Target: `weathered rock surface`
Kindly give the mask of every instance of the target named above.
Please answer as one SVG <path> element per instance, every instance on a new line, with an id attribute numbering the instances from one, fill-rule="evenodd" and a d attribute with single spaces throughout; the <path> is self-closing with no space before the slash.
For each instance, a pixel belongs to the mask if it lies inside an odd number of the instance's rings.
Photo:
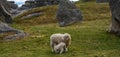
<path id="1" fill-rule="evenodd" d="M 7 23 L 0 22 L 0 33 L 9 32 L 13 32 L 20 33 L 20 31 L 15 29 L 14 29 L 6 24 Z"/>
<path id="2" fill-rule="evenodd" d="M 109 0 L 96 0 L 97 3 L 102 3 L 109 2 Z"/>
<path id="3" fill-rule="evenodd" d="M 7 24 L 6 23 L 11 23 L 12 23 L 12 19 L 11 14 L 8 9 L 7 7 L 8 5 L 6 0 L 0 0 L 0 35 L 3 34 L 9 33 L 10 32 L 14 32 L 14 34 L 5 36 L 4 38 L 3 36 L 3 40 L 8 41 L 14 40 L 20 38 L 25 38 L 23 37 L 27 36 L 27 34 L 19 30 L 15 29 L 11 27 Z M 5 23 L 3 22 L 7 22 Z"/>
<path id="4" fill-rule="evenodd" d="M 14 32 L 16 34 L 5 36 L 3 39 L 3 40 L 8 41 L 14 40 L 17 39 L 23 38 L 29 35 L 19 30 L 13 28 L 7 25 L 6 23 L 0 22 L 0 34 L 3 34 L 7 32 L 7 33 L 10 32 Z"/>
<path id="5" fill-rule="evenodd" d="M 17 9 L 18 7 L 17 3 L 16 5 L 14 1 L 6 1 L 8 2 L 11 9 Z"/>
<path id="6" fill-rule="evenodd" d="M 74 3 L 68 0 L 60 0 L 59 3 L 57 14 L 57 16 L 56 16 L 59 22 L 60 26 L 64 26 L 72 24 L 76 22 L 78 22 L 82 21 L 83 17 L 82 19 L 82 14 L 79 10 L 79 8 L 78 10 Z"/>
<path id="7" fill-rule="evenodd" d="M 109 3 L 112 15 L 112 23 L 110 28 L 109 31 L 110 32 L 114 33 L 120 36 L 120 0 L 110 0 L 110 2 Z"/>
<path id="8" fill-rule="evenodd" d="M 17 9 L 19 10 L 23 10 L 33 8 L 44 6 L 57 4 L 59 3 L 59 0 L 26 0 L 24 5 L 23 5 L 19 8 Z"/>
<path id="9" fill-rule="evenodd" d="M 6 0 L 2 1 L 4 0 L 0 0 L 0 17 L 3 17 L 1 18 L 0 19 L 2 21 L 8 23 L 12 23 L 12 20 L 10 12 L 9 12 L 7 7 L 8 5 Z M 5 8 L 5 6 L 6 6 L 6 7 Z"/>
<path id="10" fill-rule="evenodd" d="M 32 17 L 36 17 L 44 14 L 42 13 L 32 13 L 34 14 L 30 14 L 26 16 L 24 16 L 20 19 L 27 19 Z"/>
<path id="11" fill-rule="evenodd" d="M 28 9 L 35 8 L 34 2 L 35 4 L 34 0 L 30 0 L 32 1 L 25 1 L 25 4 L 18 8 L 17 10 L 24 10 Z"/>
<path id="12" fill-rule="evenodd" d="M 19 33 L 7 36 L 2 39 L 5 41 L 12 41 L 18 39 L 22 39 L 26 37 L 27 36 L 29 35 L 23 32 L 22 32 L 20 33 Z"/>

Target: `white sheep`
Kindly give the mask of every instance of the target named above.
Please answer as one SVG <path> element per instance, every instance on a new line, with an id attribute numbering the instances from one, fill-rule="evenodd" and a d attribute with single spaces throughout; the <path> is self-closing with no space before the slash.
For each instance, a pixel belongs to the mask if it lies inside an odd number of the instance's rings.
<path id="1" fill-rule="evenodd" d="M 64 50 L 64 52 L 67 52 L 69 50 L 67 49 L 71 42 L 71 38 L 70 34 L 66 33 L 63 34 L 59 33 L 55 33 L 57 34 L 52 34 L 50 37 L 50 45 L 52 48 L 52 52 L 56 52 L 56 50 L 54 50 L 55 46 L 59 45 L 58 46 L 63 44 L 60 44 L 61 42 L 65 43 L 65 47 L 66 47 Z M 60 50 L 61 50 L 61 49 L 60 48 Z M 60 53 L 60 52 L 59 51 L 59 53 Z M 62 53 L 63 53 L 63 52 L 62 51 Z"/>

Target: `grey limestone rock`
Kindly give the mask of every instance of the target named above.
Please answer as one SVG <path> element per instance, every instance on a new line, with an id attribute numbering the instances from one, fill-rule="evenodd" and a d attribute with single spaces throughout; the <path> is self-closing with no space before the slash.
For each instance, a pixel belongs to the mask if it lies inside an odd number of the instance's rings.
<path id="1" fill-rule="evenodd" d="M 11 32 L 15 32 L 14 33 L 13 35 L 9 35 L 2 38 L 6 41 L 8 41 L 16 39 L 25 37 L 26 36 L 28 35 L 22 31 L 18 30 L 13 28 L 7 24 L 6 23 L 13 23 L 12 22 L 12 17 L 10 12 L 7 7 L 8 5 L 6 0 L 0 0 L 0 35 L 3 34 Z M 7 22 L 5 23 L 3 22 Z"/>
<path id="2" fill-rule="evenodd" d="M 116 33 L 114 34 L 120 35 L 120 0 L 110 0 L 110 2 L 109 3 L 112 15 L 112 21 L 111 25 L 109 29 L 109 32 Z"/>
<path id="3" fill-rule="evenodd" d="M 24 32 L 13 28 L 6 24 L 7 23 L 0 22 L 0 34 L 4 34 L 6 32 L 14 32 L 16 34 L 6 36 L 2 39 L 6 41 L 11 41 L 17 39 L 23 38 L 29 35 L 25 33 Z"/>
<path id="4" fill-rule="evenodd" d="M 104 3 L 109 2 L 109 0 L 96 0 L 97 3 Z"/>
<path id="5" fill-rule="evenodd" d="M 58 20 L 61 27 L 69 25 L 74 23 L 78 21 L 78 22 L 82 21 L 83 17 L 82 18 L 82 14 L 79 10 L 79 8 L 78 10 L 74 3 L 68 0 L 60 0 L 59 3 L 57 14 L 56 16 Z"/>
<path id="6" fill-rule="evenodd" d="M 43 15 L 42 11 L 41 13 L 33 13 L 26 16 L 24 16 L 20 19 L 27 19 L 32 17 L 36 17 L 42 15 Z"/>
<path id="7" fill-rule="evenodd" d="M 8 4 L 6 0 L 0 0 L 0 17 L 3 17 L 1 18 L 0 19 L 0 21 L 8 23 L 12 23 L 12 20 L 11 15 L 8 9 Z"/>

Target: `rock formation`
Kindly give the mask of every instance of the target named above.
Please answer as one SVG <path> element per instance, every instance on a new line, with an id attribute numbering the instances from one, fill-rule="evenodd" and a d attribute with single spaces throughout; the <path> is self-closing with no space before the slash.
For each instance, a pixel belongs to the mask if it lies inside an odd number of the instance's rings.
<path id="1" fill-rule="evenodd" d="M 112 21 L 111 26 L 109 30 L 109 32 L 115 33 L 116 34 L 120 36 L 120 0 L 110 0 L 109 3 L 112 15 Z"/>
<path id="2" fill-rule="evenodd" d="M 9 4 L 11 9 L 17 9 L 18 7 L 17 3 L 16 5 L 14 1 L 7 1 Z"/>
<path id="3" fill-rule="evenodd" d="M 25 4 L 23 5 L 21 5 L 23 6 L 18 9 L 20 10 L 28 9 L 32 8 L 44 6 L 51 5 L 58 4 L 59 0 L 29 0 L 25 1 Z"/>
<path id="4" fill-rule="evenodd" d="M 12 23 L 12 20 L 11 15 L 8 9 L 8 5 L 9 5 L 6 0 L 2 1 L 4 0 L 0 0 L 0 14 L 1 18 L 0 19 L 2 22 L 11 23 Z"/>
<path id="5" fill-rule="evenodd" d="M 44 6 L 48 5 L 48 2 L 45 0 L 35 0 L 35 6 L 38 7 Z"/>
<path id="6" fill-rule="evenodd" d="M 0 34 L 10 33 L 10 32 L 14 33 L 14 34 L 3 37 L 3 40 L 7 41 L 11 41 L 17 39 L 23 38 L 28 35 L 22 31 L 15 29 L 7 25 L 6 23 L 0 22 Z"/>
<path id="7" fill-rule="evenodd" d="M 11 27 L 7 24 L 6 23 L 13 23 L 12 22 L 11 14 L 10 14 L 8 9 L 7 11 L 8 8 L 7 7 L 9 4 L 8 5 L 6 0 L 0 0 L 0 35 L 3 34 L 11 32 L 15 33 L 14 34 L 5 36 L 4 38 L 3 36 L 3 40 L 8 41 L 14 40 L 19 38 L 23 38 L 23 37 L 27 36 L 27 34 L 19 30 L 15 29 Z M 3 22 L 7 22 L 5 23 Z"/>
<path id="8" fill-rule="evenodd" d="M 120 36 L 120 0 L 96 0 L 99 1 L 101 3 L 105 2 L 109 2 L 110 10 L 111 10 L 112 18 L 111 22 L 112 22 L 108 31 L 109 32 L 117 35 Z"/>
<path id="9" fill-rule="evenodd" d="M 79 10 L 79 8 L 78 10 L 74 3 L 68 0 L 60 0 L 59 3 L 57 14 L 57 16 L 56 16 L 59 22 L 60 26 L 64 26 L 72 24 L 78 21 L 78 22 L 82 21 L 82 14 Z"/>
<path id="10" fill-rule="evenodd" d="M 97 3 L 100 3 L 109 2 L 109 0 L 96 0 Z"/>
<path id="11" fill-rule="evenodd" d="M 17 9 L 19 10 L 23 10 L 33 8 L 35 7 L 34 2 L 35 4 L 34 0 L 28 0 L 24 2 L 26 3 L 19 8 Z"/>

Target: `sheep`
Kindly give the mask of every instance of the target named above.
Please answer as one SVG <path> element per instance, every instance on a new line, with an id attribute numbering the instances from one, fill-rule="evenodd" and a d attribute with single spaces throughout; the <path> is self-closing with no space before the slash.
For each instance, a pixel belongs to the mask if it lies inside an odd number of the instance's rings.
<path id="1" fill-rule="evenodd" d="M 66 44 L 63 42 L 59 43 L 59 44 L 54 46 L 54 52 L 58 54 L 61 54 L 65 52 L 66 48 Z"/>
<path id="2" fill-rule="evenodd" d="M 60 44 L 61 42 L 65 43 L 65 47 L 66 47 L 64 50 L 64 52 L 67 52 L 69 50 L 67 49 L 68 47 L 71 43 L 71 38 L 70 34 L 66 33 L 63 34 L 59 33 L 55 33 L 57 34 L 52 34 L 50 37 L 50 45 L 52 48 L 52 52 L 56 52 L 54 49 L 57 44 L 58 46 L 62 44 Z"/>

